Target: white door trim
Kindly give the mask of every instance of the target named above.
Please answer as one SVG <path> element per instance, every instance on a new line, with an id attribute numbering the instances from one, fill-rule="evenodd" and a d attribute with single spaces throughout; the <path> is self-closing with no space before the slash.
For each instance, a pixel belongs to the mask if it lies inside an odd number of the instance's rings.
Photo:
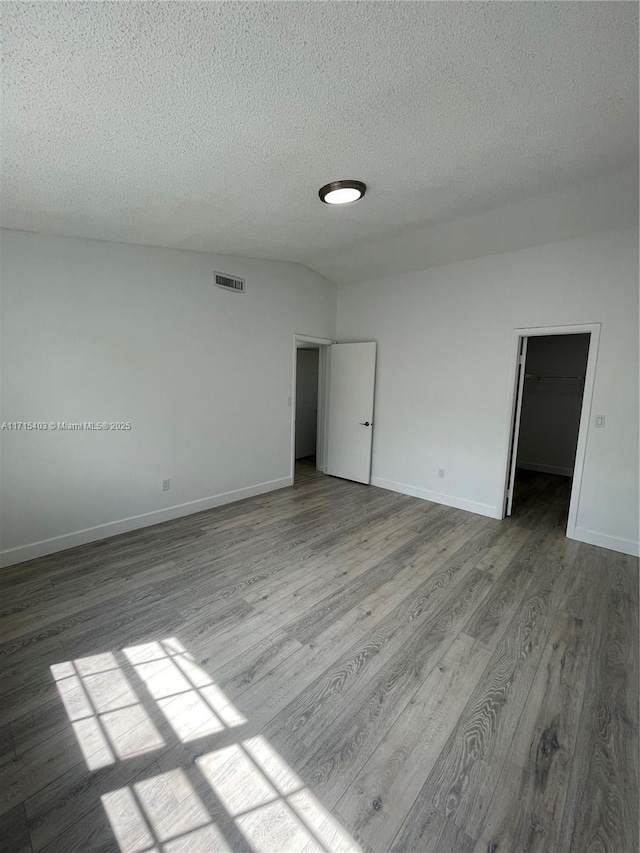
<path id="1" fill-rule="evenodd" d="M 513 426 L 513 417 L 517 390 L 515 386 L 520 352 L 520 338 L 525 337 L 591 333 L 580 421 L 566 534 L 568 538 L 575 539 L 575 534 L 590 421 L 601 325 L 600 323 L 592 323 L 560 326 L 519 328 L 513 330 L 513 343 L 514 351 L 509 378 L 509 394 L 511 403 L 505 428 L 504 455 L 503 508 L 501 518 L 505 518 L 506 496 L 509 474 L 510 449 Z"/>
<path id="2" fill-rule="evenodd" d="M 298 343 L 317 345 L 319 350 L 318 379 L 317 439 L 316 460 L 316 468 L 324 473 L 326 454 L 327 389 L 329 368 L 329 348 L 335 340 L 294 333 L 293 338 L 293 354 L 291 408 L 291 457 L 290 480 L 293 485 L 295 470 L 295 428 L 296 394 L 297 356 Z"/>

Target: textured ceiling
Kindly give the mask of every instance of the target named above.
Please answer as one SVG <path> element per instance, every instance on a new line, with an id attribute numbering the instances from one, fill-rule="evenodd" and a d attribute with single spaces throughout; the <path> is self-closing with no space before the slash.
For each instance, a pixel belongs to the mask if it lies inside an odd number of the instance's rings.
<path id="1" fill-rule="evenodd" d="M 2 3 L 4 64 L 2 214 L 5 227 L 69 235 L 307 262 L 345 249 L 514 201 L 621 169 L 638 158 L 638 4 L 621 2 L 484 3 L 441 2 L 53 3 Z M 319 186 L 342 177 L 365 180 L 370 188 L 363 202 L 343 208 L 323 206 L 316 197 Z"/>

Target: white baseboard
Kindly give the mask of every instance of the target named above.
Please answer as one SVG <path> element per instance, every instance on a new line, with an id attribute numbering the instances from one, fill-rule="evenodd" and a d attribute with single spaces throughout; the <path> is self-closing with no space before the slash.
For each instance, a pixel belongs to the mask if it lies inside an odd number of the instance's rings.
<path id="1" fill-rule="evenodd" d="M 142 528 L 155 525 L 162 522 L 189 515 L 289 486 L 293 484 L 293 477 L 287 477 L 261 483 L 235 490 L 103 524 L 29 544 L 4 550 L 0 554 L 0 568 L 9 566 Z"/>
<path id="2" fill-rule="evenodd" d="M 640 543 L 636 541 L 610 536 L 609 535 L 576 527 L 572 538 L 578 541 L 637 557 L 640 557 Z"/>
<path id="3" fill-rule="evenodd" d="M 406 484 L 375 477 L 371 481 L 372 485 L 411 496 L 493 518 L 502 519 L 502 513 L 498 507 L 482 503 L 476 502 L 437 492 L 427 490 Z"/>
<path id="4" fill-rule="evenodd" d="M 530 462 L 522 462 L 518 461 L 517 468 L 545 473 L 553 474 L 570 477 L 573 477 L 573 468 L 562 467 L 543 464 Z"/>

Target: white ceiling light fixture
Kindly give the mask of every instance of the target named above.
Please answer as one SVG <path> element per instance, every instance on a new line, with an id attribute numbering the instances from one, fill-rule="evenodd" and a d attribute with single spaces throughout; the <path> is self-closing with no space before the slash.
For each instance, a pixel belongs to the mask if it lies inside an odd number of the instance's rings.
<path id="1" fill-rule="evenodd" d="M 366 186 L 363 182 L 355 180 L 341 180 L 332 182 L 322 187 L 319 191 L 319 196 L 322 202 L 332 205 L 339 205 L 348 204 L 360 200 L 364 195 L 366 191 Z"/>

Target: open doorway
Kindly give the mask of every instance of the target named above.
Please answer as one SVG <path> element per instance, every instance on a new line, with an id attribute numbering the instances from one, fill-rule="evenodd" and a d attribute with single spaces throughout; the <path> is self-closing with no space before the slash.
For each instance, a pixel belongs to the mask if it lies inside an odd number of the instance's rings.
<path id="1" fill-rule="evenodd" d="M 293 343 L 293 376 L 292 395 L 288 402 L 291 407 L 291 483 L 299 476 L 310 477 L 325 474 L 365 484 L 371 483 L 371 467 L 376 351 L 376 341 L 340 342 L 294 334 Z"/>
<path id="2" fill-rule="evenodd" d="M 296 358 L 295 430 L 295 480 L 321 474 L 317 469 L 319 361 L 319 347 L 302 343 L 297 347 Z"/>
<path id="3" fill-rule="evenodd" d="M 519 351 L 506 499 L 506 515 L 513 515 L 522 521 L 545 515 L 551 524 L 566 527 L 567 535 L 572 537 L 575 525 L 590 413 L 599 326 L 522 330 L 530 333 L 519 335 Z"/>
<path id="4" fill-rule="evenodd" d="M 293 340 L 293 374 L 292 395 L 289 401 L 291 408 L 291 483 L 295 482 L 299 479 L 321 476 L 325 469 L 326 421 L 326 389 L 328 370 L 328 353 L 332 340 L 305 336 L 295 334 Z"/>

